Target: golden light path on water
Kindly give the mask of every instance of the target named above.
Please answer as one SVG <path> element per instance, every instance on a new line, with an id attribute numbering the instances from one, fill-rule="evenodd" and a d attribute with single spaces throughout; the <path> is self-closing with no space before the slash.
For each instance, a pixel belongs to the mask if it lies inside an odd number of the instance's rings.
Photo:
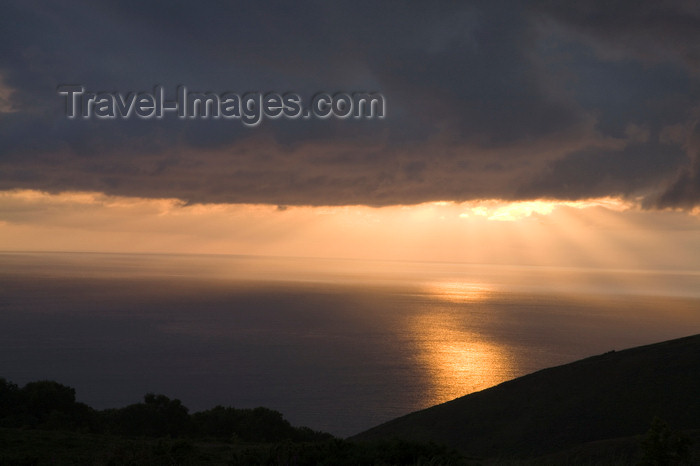
<path id="1" fill-rule="evenodd" d="M 476 283 L 450 282 L 440 282 L 426 285 L 425 289 L 431 296 L 443 301 L 461 306 L 460 312 L 443 309 L 436 309 L 416 316 L 409 321 L 409 329 L 417 338 L 417 356 L 426 367 L 432 388 L 425 398 L 429 405 L 439 404 L 470 393 L 488 388 L 508 379 L 513 370 L 513 359 L 507 350 L 468 328 L 470 317 L 470 305 L 488 299 L 491 288 L 487 285 Z"/>

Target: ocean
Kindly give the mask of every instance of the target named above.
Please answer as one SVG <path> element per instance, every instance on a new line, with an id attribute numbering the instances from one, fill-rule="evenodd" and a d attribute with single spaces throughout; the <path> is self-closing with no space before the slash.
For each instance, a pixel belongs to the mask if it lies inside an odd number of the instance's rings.
<path id="1" fill-rule="evenodd" d="M 0 258 L 0 376 L 20 385 L 33 380 L 54 380 L 77 389 L 77 399 L 99 409 L 123 406 L 141 401 L 147 392 L 160 393 L 179 399 L 193 412 L 221 405 L 242 408 L 264 406 L 278 410 L 292 423 L 346 437 L 407 413 L 486 388 L 533 371 L 610 351 L 700 333 L 700 271 L 605 270 L 553 267 L 191 255 L 148 255 L 73 253 L 1 253 Z"/>

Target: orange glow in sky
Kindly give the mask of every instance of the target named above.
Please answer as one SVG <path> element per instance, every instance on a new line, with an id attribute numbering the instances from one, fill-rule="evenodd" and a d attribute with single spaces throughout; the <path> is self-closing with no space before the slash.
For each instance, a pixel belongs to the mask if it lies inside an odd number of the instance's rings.
<path id="1" fill-rule="evenodd" d="M 551 201 L 543 200 L 516 202 L 489 200 L 466 202 L 434 202 L 408 206 L 392 206 L 377 208 L 362 206 L 325 207 L 230 204 L 189 205 L 179 199 L 150 199 L 121 197 L 89 192 L 70 192 L 52 194 L 31 190 L 0 191 L 0 249 L 7 251 L 75 251 L 240 254 L 279 256 L 435 261 L 506 264 L 551 265 L 629 268 L 675 268 L 695 270 L 700 262 L 700 212 L 662 211 L 643 211 L 630 202 L 614 198 L 591 199 L 583 201 Z M 466 291 L 459 296 L 471 296 Z"/>

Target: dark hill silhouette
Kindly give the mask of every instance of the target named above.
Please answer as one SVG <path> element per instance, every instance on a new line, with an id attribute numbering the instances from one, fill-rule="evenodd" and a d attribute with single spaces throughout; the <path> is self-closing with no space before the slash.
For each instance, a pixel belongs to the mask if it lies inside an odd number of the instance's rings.
<path id="1" fill-rule="evenodd" d="M 644 434 L 655 417 L 661 418 L 675 429 L 700 429 L 700 334 L 675 340 L 599 355 L 568 364 L 539 371 L 464 397 L 398 418 L 354 436 L 350 440 L 365 441 L 394 438 L 409 441 L 432 441 L 456 448 L 469 455 L 479 457 L 534 457 L 592 441 Z"/>

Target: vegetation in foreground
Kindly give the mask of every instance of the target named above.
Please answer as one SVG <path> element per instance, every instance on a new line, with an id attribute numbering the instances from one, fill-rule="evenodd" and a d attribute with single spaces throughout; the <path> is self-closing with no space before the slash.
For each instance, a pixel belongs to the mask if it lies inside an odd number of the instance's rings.
<path id="1" fill-rule="evenodd" d="M 597 442 L 543 457 L 518 459 L 506 458 L 469 459 L 438 445 L 395 441 L 389 441 L 359 444 L 339 439 L 311 442 L 294 442 L 252 443 L 211 439 L 131 437 L 63 431 L 0 428 L 0 466 L 54 465 L 153 465 L 158 466 L 189 465 L 337 465 L 341 466 L 372 465 L 469 465 L 513 466 L 534 465 L 540 466 L 579 465 L 627 465 L 650 466 L 694 464 L 688 450 L 688 437 L 671 431 L 662 421 L 656 421 L 646 436 Z M 695 442 L 700 436 L 700 431 L 695 431 Z"/>
<path id="2" fill-rule="evenodd" d="M 469 464 L 456 451 L 434 444 L 390 440 L 360 444 L 336 438 L 329 434 L 302 427 L 293 427 L 279 412 L 264 408 L 246 409 L 218 406 L 212 409 L 191 414 L 180 401 L 163 395 L 147 394 L 142 402 L 117 409 L 97 410 L 75 400 L 75 389 L 53 381 L 30 382 L 22 388 L 0 377 L 0 465 L 197 465 L 201 464 L 228 465 L 452 465 Z"/>

